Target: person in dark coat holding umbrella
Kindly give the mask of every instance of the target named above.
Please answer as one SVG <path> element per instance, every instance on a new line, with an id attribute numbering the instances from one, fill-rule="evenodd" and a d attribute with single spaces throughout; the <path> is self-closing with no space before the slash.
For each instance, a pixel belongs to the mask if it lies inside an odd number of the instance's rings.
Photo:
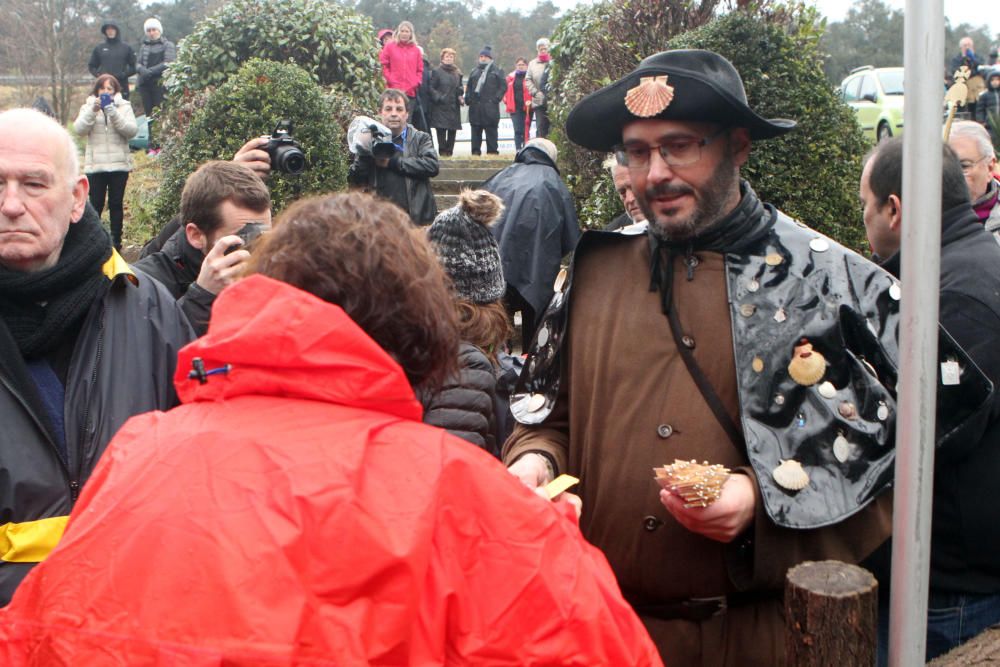
<path id="1" fill-rule="evenodd" d="M 462 83 L 462 71 L 455 65 L 456 53 L 454 49 L 443 48 L 440 55 L 441 65 L 432 71 L 428 93 L 430 100 L 430 126 L 435 129 L 438 141 L 439 155 L 443 157 L 452 155 L 457 131 L 462 128 L 460 107 L 464 102 Z"/>
<path id="2" fill-rule="evenodd" d="M 561 259 L 574 248 L 580 236 L 578 221 L 572 197 L 560 176 L 556 163 L 558 157 L 556 146 L 547 139 L 537 138 L 530 141 L 517 155 L 514 163 L 487 180 L 482 187 L 500 197 L 505 207 L 504 213 L 492 230 L 499 243 L 504 275 L 508 285 L 506 300 L 509 314 L 522 311 L 522 340 L 526 343 L 532 339 L 536 326 L 535 316 L 543 313 L 554 293 L 553 285 L 560 268 Z"/>
<path id="3" fill-rule="evenodd" d="M 494 64 L 491 47 L 486 45 L 479 55 L 479 66 L 470 74 L 466 89 L 465 100 L 469 107 L 469 121 L 471 128 L 471 153 L 476 156 L 481 154 L 482 135 L 485 130 L 487 154 L 499 154 L 498 145 L 499 105 L 503 99 L 506 89 L 505 77 L 501 70 Z"/>

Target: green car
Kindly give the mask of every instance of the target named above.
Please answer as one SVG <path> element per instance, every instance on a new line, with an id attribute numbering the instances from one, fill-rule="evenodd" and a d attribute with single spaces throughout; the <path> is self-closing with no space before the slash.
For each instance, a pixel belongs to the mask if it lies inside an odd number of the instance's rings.
<path id="1" fill-rule="evenodd" d="M 864 135 L 873 142 L 902 134 L 904 125 L 903 118 L 903 91 L 904 71 L 902 67 L 875 68 L 869 66 L 855 68 L 841 83 L 840 92 L 842 98 L 854 111 Z"/>

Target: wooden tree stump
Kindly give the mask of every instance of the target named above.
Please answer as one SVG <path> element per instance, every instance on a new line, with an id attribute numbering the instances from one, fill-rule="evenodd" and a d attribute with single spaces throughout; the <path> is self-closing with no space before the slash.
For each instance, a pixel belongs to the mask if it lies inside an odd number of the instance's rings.
<path id="1" fill-rule="evenodd" d="M 787 664 L 796 667 L 827 667 L 833 665 L 840 667 L 871 667 L 876 661 L 877 627 L 877 582 L 870 572 L 860 567 L 833 560 L 817 562 L 803 562 L 787 572 L 785 593 L 786 651 Z"/>

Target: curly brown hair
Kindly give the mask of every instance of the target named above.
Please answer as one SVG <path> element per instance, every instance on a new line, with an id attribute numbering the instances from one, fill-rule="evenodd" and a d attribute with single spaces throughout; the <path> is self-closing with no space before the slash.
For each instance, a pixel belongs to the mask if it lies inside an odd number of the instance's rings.
<path id="1" fill-rule="evenodd" d="M 462 341 L 468 342 L 482 349 L 492 362 L 497 363 L 497 353 L 502 349 L 513 334 L 513 329 L 507 312 L 501 301 L 497 301 L 485 304 L 479 304 L 460 299 L 455 301 L 455 309 L 458 320 L 459 334 Z"/>
<path id="2" fill-rule="evenodd" d="M 447 279 L 427 241 L 414 229 L 406 213 L 394 205 L 357 192 L 300 199 L 277 218 L 272 232 L 256 247 L 246 273 L 258 273 L 286 282 L 340 307 L 380 346 L 400 364 L 413 388 L 436 390 L 447 376 L 457 371 L 458 330 Z"/>

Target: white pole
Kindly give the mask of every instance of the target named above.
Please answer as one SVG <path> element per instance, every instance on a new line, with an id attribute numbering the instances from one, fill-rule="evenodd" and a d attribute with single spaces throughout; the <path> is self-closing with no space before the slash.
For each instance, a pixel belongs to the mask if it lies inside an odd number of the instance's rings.
<path id="1" fill-rule="evenodd" d="M 924 664 L 930 548 L 931 509 L 934 457 L 940 251 L 940 226 L 942 166 L 941 134 L 943 97 L 942 58 L 944 51 L 943 0 L 907 0 L 905 10 L 904 64 L 905 71 L 903 197 L 900 357 L 897 427 L 890 622 L 890 666 L 907 667 Z"/>

